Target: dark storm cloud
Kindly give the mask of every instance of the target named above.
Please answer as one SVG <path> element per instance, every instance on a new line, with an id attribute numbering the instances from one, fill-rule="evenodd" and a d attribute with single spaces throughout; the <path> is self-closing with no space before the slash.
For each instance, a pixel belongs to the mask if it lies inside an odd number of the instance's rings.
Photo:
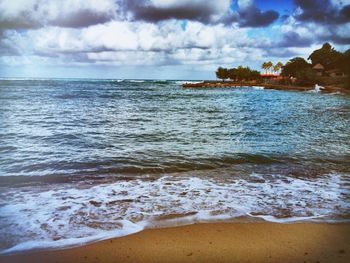
<path id="1" fill-rule="evenodd" d="M 296 14 L 290 15 L 297 21 L 296 26 L 308 28 L 310 34 L 306 36 L 302 36 L 294 32 L 289 32 L 283 35 L 283 40 L 277 45 L 282 47 L 284 46 L 288 47 L 289 46 L 302 47 L 317 43 L 330 42 L 341 45 L 350 44 L 349 29 L 345 24 L 350 22 L 350 5 L 342 5 L 340 0 L 338 5 L 329 0 L 294 0 L 295 6 L 298 8 Z M 290 17 L 286 17 L 286 22 Z"/>
<path id="2" fill-rule="evenodd" d="M 14 43 L 8 39 L 7 35 L 6 37 L 6 32 L 0 30 L 0 56 L 15 56 L 20 54 L 19 50 L 18 49 Z"/>
<path id="3" fill-rule="evenodd" d="M 350 37 L 346 36 L 342 36 L 334 32 L 330 32 L 331 35 L 329 36 L 321 36 L 320 35 L 319 40 L 323 42 L 330 41 L 336 44 L 345 45 L 350 45 Z M 350 31 L 349 34 L 350 36 Z"/>
<path id="4" fill-rule="evenodd" d="M 90 2 L 84 5 L 82 0 L 81 3 L 77 1 L 68 0 L 60 2 L 41 2 L 37 0 L 29 0 L 24 4 L 11 6 L 0 2 L 0 29 L 35 29 L 46 26 L 55 26 L 73 28 L 80 28 L 102 23 L 115 19 L 115 10 L 114 5 L 107 6 L 105 2 L 100 9 L 98 3 Z"/>
<path id="5" fill-rule="evenodd" d="M 201 22 L 205 24 L 213 24 L 222 23 L 226 25 L 230 25 L 233 23 L 238 22 L 239 26 L 244 27 L 262 27 L 267 26 L 274 22 L 279 16 L 278 12 L 271 10 L 263 12 L 253 3 L 249 6 L 239 10 L 238 12 L 230 10 L 223 10 L 219 8 L 215 8 L 215 3 L 208 1 L 207 2 L 203 1 L 202 3 L 189 1 L 180 5 L 172 5 L 164 7 L 160 7 L 154 6 L 150 1 L 124 0 L 121 5 L 125 14 L 131 13 L 133 20 L 141 20 L 154 23 L 165 20 L 172 19 L 179 19 L 177 20 L 186 19 Z"/>
<path id="6" fill-rule="evenodd" d="M 13 19 L 6 19 L 0 20 L 0 29 L 35 29 L 49 25 L 54 26 L 76 28 L 80 28 L 98 24 L 104 23 L 111 20 L 112 18 L 111 16 L 104 14 L 96 14 L 89 11 L 91 10 L 81 10 L 79 12 L 65 16 L 63 15 L 57 18 L 50 20 L 51 19 L 36 20 L 30 17 L 17 17 Z"/>
<path id="7" fill-rule="evenodd" d="M 350 37 L 346 36 L 350 34 L 345 34 L 341 35 L 335 30 L 331 27 L 325 27 L 328 29 L 323 33 L 316 35 L 309 34 L 307 35 L 302 35 L 296 32 L 292 31 L 287 32 L 281 35 L 281 39 L 266 46 L 259 46 L 262 48 L 269 48 L 267 49 L 276 48 L 285 48 L 296 47 L 294 48 L 308 47 L 314 44 L 321 44 L 325 42 L 331 42 L 335 44 L 343 45 L 350 44 Z"/>
<path id="8" fill-rule="evenodd" d="M 314 44 L 314 39 L 313 39 L 309 37 L 304 37 L 300 35 L 296 32 L 291 31 L 282 35 L 282 40 L 275 45 L 278 47 L 306 47 L 312 45 L 313 42 Z"/>
<path id="9" fill-rule="evenodd" d="M 28 16 L 23 18 L 23 16 L 12 19 L 6 19 L 0 20 L 0 29 L 34 29 L 49 25 L 62 27 L 75 28 L 80 28 L 107 22 L 113 19 L 113 17 L 111 14 L 101 13 L 94 13 L 89 10 L 81 10 L 77 12 L 70 14 L 66 16 L 63 15 L 57 18 L 51 19 L 49 18 L 43 19 L 40 21 L 32 18 Z"/>
<path id="10" fill-rule="evenodd" d="M 30 13 L 21 14 L 21 16 L 8 18 L 4 16 L 3 17 L 0 11 L 0 29 L 33 29 L 40 28 L 42 25 L 40 21 L 37 21 L 30 16 Z"/>
<path id="11" fill-rule="evenodd" d="M 254 5 L 251 6 L 242 10 L 239 10 L 239 25 L 242 27 L 263 27 L 267 26 L 271 24 L 278 19 L 279 15 L 279 13 L 273 10 L 270 10 L 263 12 Z"/>
<path id="12" fill-rule="evenodd" d="M 315 43 L 322 42 L 313 37 L 307 36 L 309 37 L 303 36 L 295 32 L 292 31 L 281 34 L 279 39 L 272 38 L 268 41 L 257 41 L 249 44 L 249 47 L 257 48 L 258 49 L 263 50 L 265 54 L 269 56 L 284 57 L 292 56 L 296 54 L 294 50 L 293 52 L 290 48 L 297 48 L 308 47 Z M 237 47 L 243 48 L 248 46 L 245 42 Z"/>
<path id="13" fill-rule="evenodd" d="M 274 48 L 264 49 L 264 55 L 267 57 L 272 57 L 289 58 L 294 57 L 300 54 L 287 48 L 281 49 L 279 49 L 275 47 Z"/>
<path id="14" fill-rule="evenodd" d="M 213 3 L 208 2 L 200 4 L 197 2 L 191 3 L 189 0 L 186 4 L 180 5 L 176 5 L 164 7 L 158 7 L 154 6 L 151 2 L 147 1 L 131 0 L 125 0 L 121 2 L 122 9 L 126 12 L 131 12 L 134 20 L 141 20 L 149 22 L 158 22 L 163 20 L 174 19 L 179 19 L 177 20 L 185 19 L 203 22 L 204 23 L 208 23 L 211 21 L 211 17 L 215 14 L 215 10 L 213 10 Z"/>
<path id="15" fill-rule="evenodd" d="M 50 21 L 49 22 L 50 25 L 64 27 L 76 28 L 80 28 L 107 22 L 113 19 L 114 17 L 112 13 L 96 13 L 91 10 L 87 9 L 82 9 L 84 10 L 79 10 L 66 16 L 62 16 Z"/>
<path id="16" fill-rule="evenodd" d="M 307 21 L 319 23 L 324 24 L 342 24 L 350 21 L 350 5 L 342 6 L 336 6 L 329 0 L 295 0 L 295 5 L 301 9 L 301 13 L 295 16 L 296 19 L 300 21 Z"/>
<path id="17" fill-rule="evenodd" d="M 271 10 L 262 12 L 252 0 L 251 5 L 235 10 L 230 9 L 229 0 L 204 1 L 175 1 L 163 4 L 156 4 L 149 0 L 108 0 L 104 0 L 104 4 L 90 1 L 86 4 L 83 0 L 76 2 L 69 0 L 63 1 L 61 5 L 59 2 L 49 2 L 45 3 L 38 0 L 28 0 L 27 5 L 0 5 L 0 29 L 34 29 L 46 26 L 54 26 L 72 28 L 81 28 L 104 23 L 116 19 L 120 20 L 143 21 L 154 23 L 166 20 L 173 19 L 180 20 L 185 19 L 193 21 L 197 21 L 206 24 L 215 24 L 222 23 L 226 25 L 231 25 L 235 23 L 242 27 L 262 27 L 267 26 L 274 22 L 279 16 L 278 12 Z"/>
<path id="18" fill-rule="evenodd" d="M 157 22 L 162 20 L 173 19 L 185 19 L 194 20 L 206 23 L 210 22 L 210 16 L 211 14 L 210 9 L 206 8 L 206 6 L 199 9 L 188 7 L 159 8 L 152 7 L 146 8 L 142 8 L 134 10 L 134 14 L 136 18 L 146 21 L 151 22 Z"/>

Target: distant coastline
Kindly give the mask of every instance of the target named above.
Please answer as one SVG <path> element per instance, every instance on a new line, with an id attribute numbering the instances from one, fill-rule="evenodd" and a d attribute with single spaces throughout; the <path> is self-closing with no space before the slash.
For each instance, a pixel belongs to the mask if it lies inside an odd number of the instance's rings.
<path id="1" fill-rule="evenodd" d="M 224 81 L 214 81 L 207 80 L 195 83 L 187 82 L 181 85 L 184 88 L 214 88 L 225 87 L 229 88 L 238 87 L 262 87 L 265 89 L 283 90 L 296 91 L 310 91 L 315 90 L 315 85 L 305 86 L 283 85 L 281 84 L 257 83 L 253 81 L 240 82 L 228 81 L 222 82 Z M 320 91 L 324 93 L 335 93 L 337 92 L 346 94 L 350 94 L 350 90 L 345 88 L 333 85 L 335 86 L 321 86 Z"/>
<path id="2" fill-rule="evenodd" d="M 285 64 L 278 62 L 275 64 L 271 61 L 264 62 L 260 67 L 266 72 L 261 72 L 242 65 L 235 68 L 230 68 L 218 67 L 215 73 L 218 80 L 214 81 L 205 81 L 194 83 L 185 83 L 181 86 L 185 88 L 200 88 L 223 87 L 262 87 L 266 89 L 305 91 L 309 91 L 314 90 L 318 92 L 331 93 L 341 93 L 350 94 L 350 49 L 343 53 L 335 50 L 329 43 L 324 43 L 321 48 L 312 52 L 308 58 L 312 63 L 307 62 L 304 58 L 298 57 L 292 58 Z"/>

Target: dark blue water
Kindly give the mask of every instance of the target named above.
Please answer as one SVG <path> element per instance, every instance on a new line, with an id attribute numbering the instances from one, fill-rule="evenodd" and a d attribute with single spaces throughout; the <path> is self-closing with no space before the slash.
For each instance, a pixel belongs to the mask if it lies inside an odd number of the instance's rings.
<path id="1" fill-rule="evenodd" d="M 338 94 L 326 95 L 314 92 L 298 92 L 267 90 L 250 88 L 182 89 L 180 81 L 54 80 L 0 80 L 0 249 L 26 249 L 34 247 L 60 246 L 107 237 L 124 235 L 148 227 L 174 222 L 174 217 L 179 220 L 197 221 L 208 220 L 230 220 L 240 216 L 259 217 L 272 221 L 315 220 L 345 220 L 349 216 L 350 180 L 350 96 Z"/>

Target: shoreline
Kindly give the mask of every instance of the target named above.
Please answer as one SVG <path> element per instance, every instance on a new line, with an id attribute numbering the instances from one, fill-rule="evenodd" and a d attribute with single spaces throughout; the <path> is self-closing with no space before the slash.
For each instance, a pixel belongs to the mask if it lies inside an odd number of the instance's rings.
<path id="1" fill-rule="evenodd" d="M 28 251 L 15 254 L 0 255 L 0 263 L 13 262 L 126 262 L 265 262 L 350 262 L 350 223 L 339 223 L 333 224 L 308 222 L 285 224 L 266 222 L 232 223 L 224 222 L 222 223 L 203 223 L 174 227 L 147 229 L 131 235 L 96 242 L 78 247 L 54 250 L 34 251 Z"/>
<path id="2" fill-rule="evenodd" d="M 203 82 L 191 83 L 186 83 L 182 84 L 182 88 L 208 88 L 231 87 L 262 87 L 265 89 L 283 90 L 296 91 L 311 91 L 316 88 L 313 86 L 295 86 L 291 85 L 273 84 L 269 84 L 263 83 L 259 84 L 252 82 L 240 82 L 240 83 L 229 81 L 201 81 Z M 346 94 L 350 94 L 350 89 L 347 89 L 335 86 L 324 86 L 319 92 L 326 93 L 335 93 L 337 92 Z"/>

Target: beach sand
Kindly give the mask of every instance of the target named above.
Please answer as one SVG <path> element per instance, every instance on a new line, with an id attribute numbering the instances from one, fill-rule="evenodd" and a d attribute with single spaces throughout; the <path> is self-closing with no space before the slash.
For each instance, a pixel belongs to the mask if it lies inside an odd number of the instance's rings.
<path id="1" fill-rule="evenodd" d="M 102 241 L 80 247 L 50 251 L 33 252 L 20 254 L 0 256 L 0 263 L 13 262 L 54 262 L 59 263 L 68 262 L 163 262 L 282 262 L 286 263 L 291 262 L 350 262 L 350 224 L 303 223 L 283 224 L 259 222 L 255 223 L 217 223 L 197 224 L 178 227 L 150 229 L 131 235 L 119 238 Z"/>

